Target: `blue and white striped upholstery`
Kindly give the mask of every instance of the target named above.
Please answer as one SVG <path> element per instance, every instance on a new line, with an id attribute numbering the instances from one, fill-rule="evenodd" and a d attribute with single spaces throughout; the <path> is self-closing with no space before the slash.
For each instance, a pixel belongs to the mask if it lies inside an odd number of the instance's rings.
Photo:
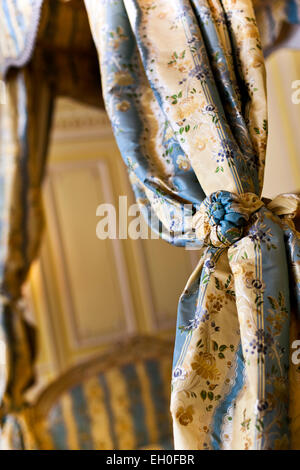
<path id="1" fill-rule="evenodd" d="M 75 367 L 57 380 L 44 391 L 34 406 L 26 411 L 27 430 L 22 437 L 22 425 L 15 420 L 10 423 L 10 437 L 11 447 L 15 449 L 30 446 L 36 449 L 65 450 L 102 450 L 119 449 L 123 450 L 142 449 L 173 449 L 169 405 L 172 347 L 171 343 L 153 338 L 147 337 L 132 340 L 115 349 L 114 352 Z M 29 431 L 31 435 L 30 444 L 26 443 Z"/>

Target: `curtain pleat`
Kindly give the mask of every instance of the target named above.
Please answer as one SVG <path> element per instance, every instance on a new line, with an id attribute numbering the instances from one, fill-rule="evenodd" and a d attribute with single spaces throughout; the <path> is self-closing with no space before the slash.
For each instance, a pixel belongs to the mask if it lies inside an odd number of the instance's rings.
<path id="1" fill-rule="evenodd" d="M 39 73 L 32 62 L 25 69 L 11 72 L 7 85 L 7 104 L 1 112 L 1 147 L 0 162 L 2 183 L 1 188 L 1 197 L 4 201 L 1 213 L 1 245 L 3 249 L 0 262 L 1 270 L 0 302 L 1 336 L 5 338 L 7 367 L 5 388 L 2 400 L 2 410 L 17 409 L 24 403 L 24 391 L 32 384 L 34 375 L 34 360 L 36 349 L 35 329 L 25 317 L 25 310 L 22 298 L 22 289 L 32 262 L 37 254 L 41 238 L 43 223 L 43 214 L 41 194 L 41 187 L 45 169 L 46 155 L 52 111 L 52 94 L 46 82 Z"/>

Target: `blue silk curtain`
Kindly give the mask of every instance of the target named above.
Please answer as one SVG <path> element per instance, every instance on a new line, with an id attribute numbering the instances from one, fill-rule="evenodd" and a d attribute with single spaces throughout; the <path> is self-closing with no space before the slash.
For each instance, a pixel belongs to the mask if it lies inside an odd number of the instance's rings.
<path id="1" fill-rule="evenodd" d="M 292 312 L 299 314 L 299 270 L 300 242 L 291 220 L 299 205 L 296 196 L 285 195 L 270 203 L 261 199 L 268 129 L 264 58 L 252 0 L 147 0 L 101 1 L 85 0 L 92 30 L 99 55 L 105 103 L 122 156 L 127 166 L 136 197 L 149 223 L 174 245 L 199 249 L 199 264 L 189 280 L 179 301 L 172 387 L 171 411 L 173 416 L 175 445 L 176 449 L 281 449 L 300 444 L 295 437 L 297 417 L 291 416 L 291 427 L 288 420 L 291 384 L 289 388 L 290 321 Z"/>

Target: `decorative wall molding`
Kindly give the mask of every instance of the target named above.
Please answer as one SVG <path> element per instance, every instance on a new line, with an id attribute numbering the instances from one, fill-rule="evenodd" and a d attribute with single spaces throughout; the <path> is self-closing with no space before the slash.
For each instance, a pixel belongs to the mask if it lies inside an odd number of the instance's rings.
<path id="1" fill-rule="evenodd" d="M 56 100 L 53 127 L 51 138 L 52 142 L 58 142 L 74 140 L 85 140 L 89 138 L 99 138 L 112 135 L 111 125 L 105 110 L 98 109 L 81 104 L 70 99 L 60 98 Z"/>
<path id="2" fill-rule="evenodd" d="M 120 240 L 111 240 L 115 266 L 123 309 L 125 330 L 118 328 L 110 333 L 95 332 L 95 335 L 88 337 L 83 337 L 79 329 L 76 321 L 75 308 L 71 285 L 68 273 L 72 267 L 68 266 L 57 207 L 55 196 L 54 187 L 56 177 L 64 172 L 68 174 L 73 170 L 83 169 L 81 170 L 90 169 L 99 179 L 99 184 L 102 188 L 105 198 L 105 202 L 113 204 L 114 198 L 109 167 L 107 162 L 104 160 L 91 160 L 67 162 L 54 164 L 49 165 L 48 177 L 45 183 L 44 192 L 50 231 L 53 242 L 53 247 L 57 276 L 59 280 L 60 292 L 60 299 L 65 313 L 64 317 L 67 323 L 68 334 L 72 350 L 77 354 L 81 349 L 97 347 L 104 345 L 131 335 L 136 332 L 136 324 L 127 269 L 122 246 Z"/>

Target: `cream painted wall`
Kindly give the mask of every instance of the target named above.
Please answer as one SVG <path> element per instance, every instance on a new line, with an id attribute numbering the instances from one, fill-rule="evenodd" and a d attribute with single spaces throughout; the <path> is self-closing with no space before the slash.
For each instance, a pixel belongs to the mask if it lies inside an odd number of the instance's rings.
<path id="1" fill-rule="evenodd" d="M 292 94 L 296 91 L 292 87 L 293 82 L 300 79 L 300 51 L 286 50 L 280 50 L 269 57 L 267 61 L 267 77 L 269 112 L 269 138 L 267 152 L 266 168 L 265 173 L 264 196 L 272 198 L 281 193 L 286 192 L 300 192 L 300 104 L 293 104 L 292 99 Z"/>

